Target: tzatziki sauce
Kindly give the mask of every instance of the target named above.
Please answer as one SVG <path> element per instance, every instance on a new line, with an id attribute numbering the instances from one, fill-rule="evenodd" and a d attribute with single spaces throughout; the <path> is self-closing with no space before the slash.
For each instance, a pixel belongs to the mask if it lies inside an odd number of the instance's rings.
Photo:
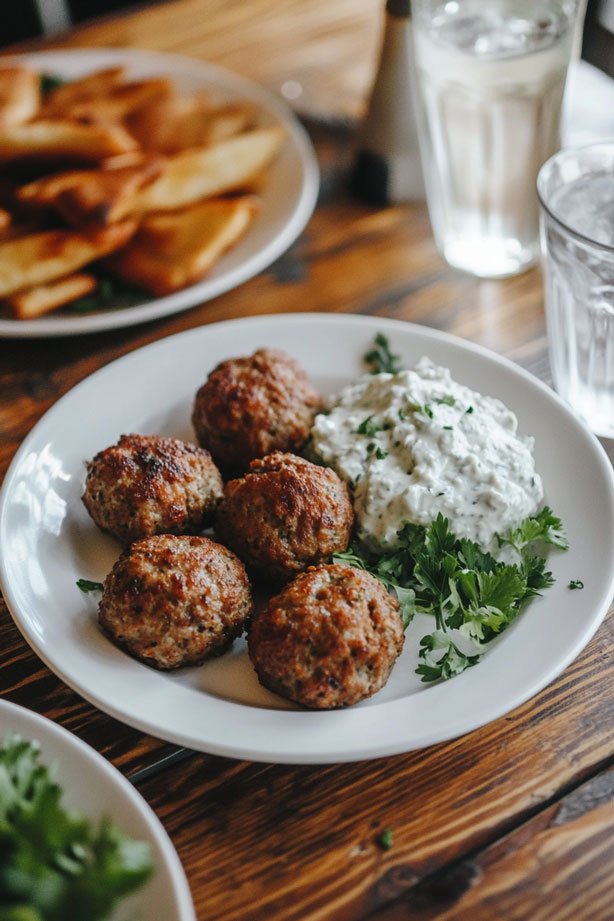
<path id="1" fill-rule="evenodd" d="M 427 526 L 441 513 L 449 522 L 450 530 L 460 537 L 467 537 L 491 552 L 497 548 L 495 534 L 503 534 L 537 511 L 543 493 L 542 481 L 536 471 L 532 453 L 534 438 L 517 435 L 517 417 L 500 400 L 479 394 L 453 380 L 449 370 L 422 357 L 412 370 L 363 376 L 332 400 L 329 412 L 317 415 L 312 430 L 311 450 L 316 458 L 335 469 L 350 487 L 353 495 L 358 539 L 374 550 L 391 549 L 399 545 L 397 533 L 406 521 Z"/>

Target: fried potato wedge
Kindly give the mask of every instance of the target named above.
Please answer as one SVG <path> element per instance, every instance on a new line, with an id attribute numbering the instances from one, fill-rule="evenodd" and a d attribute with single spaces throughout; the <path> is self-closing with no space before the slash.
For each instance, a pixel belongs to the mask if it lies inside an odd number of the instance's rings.
<path id="1" fill-rule="evenodd" d="M 167 97 L 152 99 L 134 111 L 126 123 L 129 130 L 138 141 L 143 149 L 166 154 L 175 154 L 190 148 L 212 146 L 249 128 L 254 125 L 256 112 L 252 105 L 245 103 L 235 103 L 214 107 L 207 95 L 179 96 L 170 93 Z"/>
<path id="2" fill-rule="evenodd" d="M 60 119 L 38 119 L 24 124 L 4 126 L 0 130 L 0 163 L 7 163 L 21 160 L 53 160 L 64 157 L 70 160 L 96 162 L 115 155 L 125 153 L 137 149 L 137 142 L 120 124 L 86 124 Z"/>
<path id="3" fill-rule="evenodd" d="M 0 68 L 0 126 L 19 124 L 33 118 L 39 109 L 41 98 L 39 77 L 36 72 L 21 66 Z"/>
<path id="4" fill-rule="evenodd" d="M 132 111 L 147 101 L 158 98 L 170 93 L 172 89 L 171 81 L 166 78 L 153 78 L 145 80 L 123 83 L 113 87 L 106 94 L 96 95 L 83 99 L 78 99 L 63 108 L 62 113 L 64 117 L 97 122 L 109 121 L 114 122 L 120 121 L 129 116 Z"/>
<path id="5" fill-rule="evenodd" d="M 4 302 L 16 318 L 27 320 L 36 318 L 52 311 L 94 291 L 97 285 L 97 280 L 95 276 L 84 273 L 78 273 L 46 284 L 27 289 L 16 293 L 6 298 Z"/>
<path id="6" fill-rule="evenodd" d="M 24 289 L 47 283 L 71 274 L 87 264 L 104 256 L 125 245 L 136 229 L 135 221 L 126 221 L 104 228 L 90 231 L 60 230 L 49 230 L 5 242 L 0 244 L 0 297 L 6 297 Z"/>
<path id="7" fill-rule="evenodd" d="M 201 279 L 225 251 L 237 242 L 245 232 L 257 212 L 257 202 L 251 195 L 233 199 L 207 200 L 182 211 L 145 217 L 131 242 L 104 263 L 120 278 L 137 285 L 157 296 L 169 294 Z"/>
<path id="8" fill-rule="evenodd" d="M 192 204 L 200 200 L 240 189 L 248 189 L 251 183 L 272 160 L 279 150 L 285 136 L 285 131 L 280 125 L 246 132 L 209 148 L 198 148 L 181 153 L 169 158 L 160 176 L 145 189 L 136 195 L 131 203 L 127 203 L 122 216 L 141 215 L 156 211 L 175 210 Z"/>
<path id="9" fill-rule="evenodd" d="M 131 201 L 137 192 L 155 179 L 162 172 L 163 164 L 161 157 L 142 157 L 133 165 L 87 170 L 76 170 L 47 176 L 21 187 L 16 194 L 17 201 L 34 207 L 53 208 L 69 223 L 78 226 L 97 224 L 110 224 L 117 219 L 125 202 Z"/>
<path id="10" fill-rule="evenodd" d="M 83 101 L 109 92 L 113 87 L 118 85 L 123 81 L 125 74 L 125 69 L 122 65 L 98 70 L 62 85 L 51 91 L 44 100 L 43 110 L 46 118 L 58 114 L 64 114 L 70 106 L 79 101 Z"/>
<path id="11" fill-rule="evenodd" d="M 23 216 L 17 217 L 4 209 L 0 209 L 0 243 L 28 236 L 38 232 L 44 229 L 44 224 L 37 213 L 26 220 Z"/>

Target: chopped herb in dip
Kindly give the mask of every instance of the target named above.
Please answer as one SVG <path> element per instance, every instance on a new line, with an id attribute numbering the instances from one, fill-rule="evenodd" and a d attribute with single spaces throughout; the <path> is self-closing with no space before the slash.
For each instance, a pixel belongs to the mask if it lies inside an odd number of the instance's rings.
<path id="1" fill-rule="evenodd" d="M 532 453 L 533 439 L 518 433 L 516 416 L 497 399 L 482 395 L 455 381 L 448 370 L 423 357 L 412 370 L 363 376 L 342 390 L 327 414 L 317 415 L 312 431 L 312 451 L 320 461 L 333 467 L 347 483 L 358 483 L 353 493 L 360 540 L 375 550 L 398 546 L 398 529 L 404 520 L 426 526 L 440 514 L 448 520 L 455 535 L 475 541 L 485 549 L 495 549 L 495 533 L 508 531 L 536 512 L 543 496 L 541 479 L 536 472 Z"/>

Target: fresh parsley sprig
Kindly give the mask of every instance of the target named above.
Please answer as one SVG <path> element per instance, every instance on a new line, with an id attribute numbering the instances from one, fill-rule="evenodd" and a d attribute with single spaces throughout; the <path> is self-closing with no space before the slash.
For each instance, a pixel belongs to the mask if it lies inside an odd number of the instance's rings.
<path id="1" fill-rule="evenodd" d="M 146 843 L 128 838 L 118 827 L 106 820 L 95 826 L 82 814 L 69 810 L 62 804 L 63 792 L 47 767 L 39 761 L 39 744 L 10 734 L 0 745 L 0 917 L 13 920 L 44 921 L 98 921 L 109 917 L 120 900 L 143 885 L 153 871 L 150 850 Z"/>
<path id="2" fill-rule="evenodd" d="M 390 349 L 388 338 L 382 332 L 375 335 L 374 343 L 374 347 L 365 354 L 364 359 L 367 364 L 370 365 L 370 373 L 375 374 L 384 373 L 397 374 L 401 369 L 400 360 L 400 356 L 392 353 Z"/>
<path id="3" fill-rule="evenodd" d="M 518 562 L 508 563 L 495 559 L 475 542 L 455 536 L 450 530 L 448 520 L 440 514 L 428 528 L 406 523 L 398 534 L 401 545 L 399 549 L 379 554 L 370 553 L 360 546 L 354 546 L 346 553 L 335 555 L 334 559 L 369 571 L 397 595 L 405 628 L 417 612 L 434 616 L 436 629 L 421 640 L 417 673 L 426 681 L 451 678 L 479 662 L 487 644 L 509 626 L 531 598 L 553 583 L 552 574 L 545 569 L 547 559 L 535 551 L 549 545 L 563 550 L 568 546 L 561 522 L 547 506 L 534 516 L 524 520 L 519 527 L 498 540 L 501 546 L 510 545 L 516 553 Z"/>

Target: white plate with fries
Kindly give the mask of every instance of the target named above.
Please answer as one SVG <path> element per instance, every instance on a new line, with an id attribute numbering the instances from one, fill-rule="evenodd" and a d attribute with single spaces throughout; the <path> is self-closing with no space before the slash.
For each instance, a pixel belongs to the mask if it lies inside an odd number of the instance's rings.
<path id="1" fill-rule="evenodd" d="M 32 648 L 62 680 L 102 710 L 143 731 L 187 747 L 229 757 L 292 763 L 322 763 L 358 760 L 394 754 L 455 738 L 507 713 L 548 685 L 580 653 L 602 621 L 614 590 L 611 549 L 614 544 L 614 475 L 600 444 L 551 390 L 514 364 L 482 348 L 439 332 L 384 318 L 309 314 L 252 318 L 205 326 L 156 342 L 106 366 L 65 395 L 34 428 L 16 454 L 0 494 L 0 581 L 12 616 Z M 97 621 L 97 597 L 80 592 L 76 580 L 103 581 L 121 552 L 120 544 L 97 529 L 81 502 L 87 461 L 126 431 L 194 440 L 191 416 L 195 393 L 215 364 L 228 357 L 246 355 L 263 346 L 282 348 L 301 362 L 322 394 L 332 394 L 365 371 L 364 356 L 379 331 L 387 336 L 403 367 L 411 367 L 423 354 L 448 368 L 459 382 L 503 400 L 518 416 L 520 433 L 535 435 L 535 463 L 544 480 L 546 502 L 562 520 L 569 539 L 569 551 L 553 551 L 547 559 L 556 581 L 493 643 L 479 664 L 449 681 L 426 686 L 415 673 L 420 639 L 432 629 L 429 616 L 418 614 L 408 628 L 404 649 L 385 687 L 368 700 L 344 710 L 318 712 L 301 710 L 261 687 L 249 662 L 244 638 L 236 641 L 231 651 L 198 667 L 162 673 L 130 658 L 103 635 Z M 573 579 L 583 581 L 582 591 L 569 590 Z"/>
<path id="2" fill-rule="evenodd" d="M 40 52 L 1 59 L 0 74 L 12 90 L 0 136 L 0 337 L 21 337 L 73 335 L 138 324 L 189 308 L 233 289 L 267 267 L 295 241 L 312 214 L 320 185 L 317 160 L 306 132 L 285 104 L 256 83 L 212 65 L 180 56 L 130 49 L 94 49 Z"/>

